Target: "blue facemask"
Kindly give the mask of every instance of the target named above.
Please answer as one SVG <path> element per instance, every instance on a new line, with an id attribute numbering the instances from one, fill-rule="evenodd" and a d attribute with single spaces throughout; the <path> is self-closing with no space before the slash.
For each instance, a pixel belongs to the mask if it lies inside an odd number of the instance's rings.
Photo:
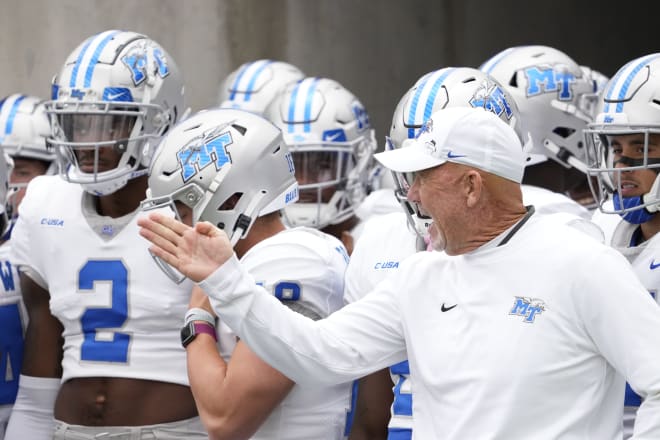
<path id="1" fill-rule="evenodd" d="M 638 225 L 649 221 L 654 215 L 644 208 L 640 208 L 635 210 L 619 214 L 626 222 Z M 621 198 L 616 191 L 613 195 L 613 203 L 615 209 L 628 209 L 638 207 L 642 205 L 643 201 L 641 196 Z"/>

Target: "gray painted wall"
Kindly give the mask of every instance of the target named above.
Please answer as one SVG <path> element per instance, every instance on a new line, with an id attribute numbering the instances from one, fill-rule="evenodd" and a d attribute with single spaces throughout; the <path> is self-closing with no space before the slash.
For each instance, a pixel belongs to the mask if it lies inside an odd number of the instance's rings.
<path id="1" fill-rule="evenodd" d="M 632 58 L 660 50 L 655 32 L 660 1 L 583 0 L 524 1 L 508 0 L 66 0 L 0 0 L 0 96 L 21 92 L 47 97 L 50 90 L 50 81 L 70 52 L 89 35 L 112 28 L 143 32 L 162 44 L 175 60 L 184 75 L 188 104 L 195 110 L 215 105 L 219 82 L 242 62 L 260 58 L 281 59 L 297 65 L 308 75 L 325 76 L 338 80 L 361 99 L 370 113 L 380 144 L 389 126 L 392 112 L 398 100 L 420 75 L 432 70 L 451 65 L 477 66 L 483 61 L 506 47 L 523 44 L 546 44 L 564 51 L 581 64 L 588 65 L 608 75 Z"/>

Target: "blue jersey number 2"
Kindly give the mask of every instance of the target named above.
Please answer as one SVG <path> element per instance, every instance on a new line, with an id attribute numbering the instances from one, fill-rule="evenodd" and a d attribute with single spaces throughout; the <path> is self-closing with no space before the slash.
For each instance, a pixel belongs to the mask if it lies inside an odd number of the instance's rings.
<path id="1" fill-rule="evenodd" d="M 121 328 L 127 319 L 128 311 L 127 291 L 128 287 L 128 271 L 121 260 L 90 260 L 84 265 L 79 274 L 79 290 L 94 290 L 96 282 L 109 282 L 111 287 L 111 306 L 104 308 L 87 308 L 81 318 L 81 322 L 84 338 L 81 348 L 81 361 L 92 361 L 126 363 L 128 359 L 128 349 L 130 342 L 130 334 L 113 331 L 112 338 L 100 341 L 97 337 L 97 330 L 108 330 Z"/>

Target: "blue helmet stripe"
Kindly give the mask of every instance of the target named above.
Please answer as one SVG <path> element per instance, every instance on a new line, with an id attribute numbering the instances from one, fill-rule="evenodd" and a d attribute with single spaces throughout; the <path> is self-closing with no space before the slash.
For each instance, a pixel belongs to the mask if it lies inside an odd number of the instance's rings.
<path id="1" fill-rule="evenodd" d="M 446 78 L 453 70 L 453 68 L 446 68 L 427 74 L 416 88 L 411 104 L 409 112 L 407 125 L 409 125 L 407 138 L 415 138 L 415 127 L 423 124 L 430 116 L 432 112 L 438 90 Z M 423 105 L 424 111 L 422 121 L 417 121 L 416 119 L 419 102 L 423 94 L 428 90 L 427 85 L 432 82 L 430 89 L 429 95 Z"/>
<path id="2" fill-rule="evenodd" d="M 288 117 L 288 125 L 287 129 L 288 133 L 293 133 L 295 128 L 294 124 L 295 112 L 295 105 L 297 98 L 298 92 L 301 86 L 303 85 L 304 81 L 301 81 L 296 84 L 291 93 L 289 104 Z"/>
<path id="3" fill-rule="evenodd" d="M 414 125 L 417 106 L 422 92 L 431 75 L 432 74 L 427 74 L 424 78 L 421 84 L 419 84 L 416 90 L 412 100 L 408 118 L 408 124 L 406 124 L 410 126 Z M 408 138 L 414 138 L 415 135 L 413 126 L 408 129 Z"/>
<path id="4" fill-rule="evenodd" d="M 92 42 L 95 38 L 91 36 L 85 43 L 80 52 L 74 66 L 73 67 L 71 77 L 68 85 L 73 89 L 76 85 L 76 80 L 78 73 L 79 68 L 83 58 L 87 50 Z"/>
<path id="5" fill-rule="evenodd" d="M 436 96 L 439 89 L 447 77 L 455 68 L 449 68 L 438 78 L 437 78 L 433 85 L 429 96 L 427 99 L 424 110 L 424 116 L 422 122 L 426 122 L 432 114 Z"/>
<path id="6" fill-rule="evenodd" d="M 6 122 L 5 127 L 5 135 L 12 133 L 13 129 L 13 123 L 19 107 L 21 103 L 25 98 L 25 95 L 20 95 L 13 103 Z"/>
<path id="7" fill-rule="evenodd" d="M 244 101 L 249 101 L 255 84 L 258 78 L 263 71 L 268 65 L 273 62 L 270 60 L 265 60 L 259 68 L 255 72 L 249 81 L 245 96 Z"/>
<path id="8" fill-rule="evenodd" d="M 232 101 L 235 99 L 236 92 L 238 89 L 238 87 L 243 76 L 253 63 L 246 63 L 239 71 L 237 74 L 231 89 L 229 100 Z"/>
<path id="9" fill-rule="evenodd" d="M 618 71 L 614 78 L 610 82 L 610 86 L 607 92 L 607 97 L 604 110 L 605 113 L 609 112 L 610 101 L 614 99 L 618 101 L 624 100 L 630 84 L 638 73 L 642 69 L 650 62 L 660 56 L 658 53 L 653 55 L 650 55 L 634 60 L 628 63 Z M 619 101 L 614 112 L 622 112 L 624 103 Z M 626 72 L 629 72 L 627 76 L 623 79 Z M 634 64 L 634 67 L 631 71 L 630 69 Z M 614 98 L 618 91 L 618 96 Z"/>
<path id="10" fill-rule="evenodd" d="M 607 100 L 611 100 L 614 94 L 614 91 L 617 87 L 618 82 L 620 78 L 624 72 L 630 65 L 634 64 L 636 59 L 625 64 L 615 75 L 610 81 L 606 97 Z"/>
<path id="11" fill-rule="evenodd" d="M 307 96 L 305 101 L 304 118 L 305 123 L 304 128 L 304 132 L 311 132 L 311 127 L 310 123 L 313 99 L 317 83 L 318 83 L 319 78 L 314 78 L 308 90 Z"/>
<path id="12" fill-rule="evenodd" d="M 495 67 L 511 52 L 517 48 L 512 47 L 507 49 L 503 51 L 499 54 L 494 56 L 479 67 L 479 70 L 488 74 L 490 74 Z"/>
<path id="13" fill-rule="evenodd" d="M 660 56 L 656 54 L 656 55 L 648 57 L 640 63 L 635 68 L 624 82 L 619 94 L 619 98 L 620 102 L 617 103 L 616 112 L 618 113 L 622 112 L 624 103 L 622 100 L 626 97 L 626 94 L 631 82 L 640 70 L 642 69 L 652 61 Z"/>
<path id="14" fill-rule="evenodd" d="M 101 53 L 105 47 L 120 31 L 112 31 L 107 34 L 96 48 L 91 58 L 85 73 L 84 88 L 90 88 L 91 84 L 93 73 Z"/>

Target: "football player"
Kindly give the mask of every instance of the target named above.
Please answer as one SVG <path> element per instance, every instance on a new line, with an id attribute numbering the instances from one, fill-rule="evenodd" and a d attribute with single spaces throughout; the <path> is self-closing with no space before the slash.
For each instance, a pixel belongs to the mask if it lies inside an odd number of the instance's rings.
<path id="1" fill-rule="evenodd" d="M 4 343 L 1 365 L 2 377 L 0 384 L 0 439 L 4 438 L 4 433 L 17 392 L 22 359 L 24 332 L 27 321 L 27 315 L 23 304 L 16 265 L 10 260 L 10 232 L 27 185 L 34 176 L 45 174 L 54 174 L 56 169 L 55 156 L 53 152 L 47 150 L 46 139 L 50 133 L 50 127 L 42 100 L 36 97 L 19 94 L 13 94 L 0 101 L 0 145 L 3 151 L 10 159 L 9 193 L 6 180 L 2 185 L 2 201 L 7 194 L 7 204 L 2 206 L 3 215 L 8 215 L 3 220 L 4 242 L 0 247 L 0 264 L 2 268 L 2 290 L 0 290 L 0 307 L 3 317 L 0 321 Z M 48 387 L 49 382 L 55 390 L 59 387 L 59 381 L 47 380 L 41 383 Z M 6 170 L 5 159 L 3 154 L 0 175 L 4 177 Z"/>
<path id="2" fill-rule="evenodd" d="M 660 98 L 660 54 L 655 53 L 632 60 L 619 69 L 605 89 L 598 107 L 598 115 L 587 131 L 587 143 L 588 173 L 597 182 L 592 188 L 594 197 L 603 213 L 600 217 L 595 217 L 593 221 L 619 219 L 608 242 L 627 258 L 644 286 L 657 301 L 657 294 L 660 289 L 660 245 L 660 216 L 656 214 L 660 208 Z M 624 411 L 624 439 L 633 435 L 633 427 L 637 411 L 643 398 L 631 386 L 627 384 Z"/>
<path id="3" fill-rule="evenodd" d="M 261 286 L 292 310 L 316 320 L 326 317 L 343 305 L 343 278 L 347 260 L 346 250 L 336 238 L 305 226 L 286 229 L 279 212 L 296 201 L 298 193 L 292 159 L 279 129 L 266 119 L 255 114 L 233 109 L 217 109 L 200 112 L 175 127 L 162 141 L 150 172 L 148 198 L 143 203 L 144 209 L 171 206 L 188 226 L 205 220 L 223 229 L 231 238 L 235 252 Z M 260 359 L 242 342 L 228 341 L 225 329 L 217 325 L 207 298 L 200 290 L 192 299 L 182 332 L 182 342 L 188 354 L 188 372 L 200 415 L 212 437 L 236 439 L 342 439 L 350 402 L 350 384 L 299 386 Z M 229 360 L 222 357 L 216 345 L 219 332 L 221 353 L 231 351 Z"/>
<path id="4" fill-rule="evenodd" d="M 360 219 L 355 215 L 355 209 L 364 200 L 370 189 L 370 181 L 373 164 L 372 155 L 376 148 L 375 136 L 366 109 L 354 94 L 337 82 L 329 78 L 308 77 L 292 85 L 268 107 L 265 116 L 282 130 L 285 141 L 293 155 L 297 179 L 300 185 L 300 196 L 298 202 L 284 209 L 285 221 L 291 226 L 306 226 L 315 228 L 341 239 L 350 253 L 354 242 L 361 233 Z"/>
<path id="5" fill-rule="evenodd" d="M 19 267 L 22 291 L 29 317 L 21 377 L 61 379 L 54 408 L 55 431 L 34 433 L 30 415 L 39 418 L 38 411 L 47 410 L 52 401 L 42 400 L 38 389 L 25 389 L 26 399 L 32 402 L 33 412 L 11 419 L 12 438 L 88 438 L 130 436 L 137 438 L 164 436 L 189 439 L 207 437 L 196 408 L 186 372 L 185 353 L 178 342 L 178 329 L 193 285 L 189 281 L 176 286 L 156 267 L 137 234 L 136 214 L 147 187 L 147 170 L 161 136 L 184 114 L 183 83 L 175 62 L 157 42 L 140 33 L 110 30 L 89 37 L 71 53 L 52 83 L 52 100 L 46 103 L 52 129 L 50 142 L 61 164 L 60 176 L 39 176 L 30 181 L 12 236 L 12 258 Z"/>

